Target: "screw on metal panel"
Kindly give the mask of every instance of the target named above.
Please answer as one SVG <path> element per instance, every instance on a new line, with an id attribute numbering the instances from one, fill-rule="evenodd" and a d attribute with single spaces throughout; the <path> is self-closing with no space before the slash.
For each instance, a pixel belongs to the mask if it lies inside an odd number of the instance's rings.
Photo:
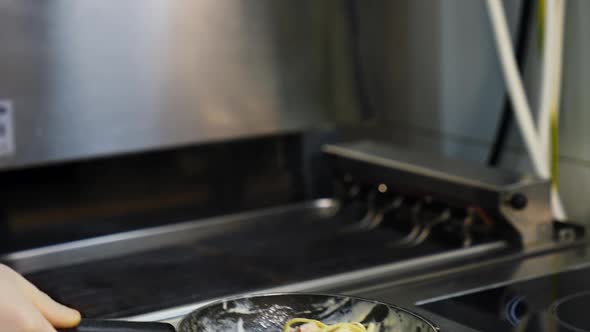
<path id="1" fill-rule="evenodd" d="M 569 228 L 565 228 L 558 231 L 558 241 L 567 243 L 575 241 L 576 237 L 575 231 L 573 229 Z"/>
<path id="2" fill-rule="evenodd" d="M 521 210 L 525 208 L 528 204 L 528 199 L 524 194 L 520 193 L 515 193 L 510 196 L 508 200 L 508 203 L 513 209 L 517 210 Z"/>

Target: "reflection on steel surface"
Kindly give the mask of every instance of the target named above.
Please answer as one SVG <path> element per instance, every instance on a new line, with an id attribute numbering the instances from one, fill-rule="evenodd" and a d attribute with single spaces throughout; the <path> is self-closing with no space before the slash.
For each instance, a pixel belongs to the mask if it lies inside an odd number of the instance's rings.
<path id="1" fill-rule="evenodd" d="M 330 9 L 312 0 L 285 2 L 265 0 L 248 3 L 239 0 L 219 1 L 100 0 L 70 1 L 5 0 L 0 3 L 1 40 L 3 44 L 0 48 L 1 98 L 11 98 L 18 111 L 15 118 L 17 155 L 0 159 L 0 168 L 163 147 L 294 130 L 326 122 L 327 75 L 323 75 L 326 60 L 323 33 L 328 31 L 322 18 Z"/>

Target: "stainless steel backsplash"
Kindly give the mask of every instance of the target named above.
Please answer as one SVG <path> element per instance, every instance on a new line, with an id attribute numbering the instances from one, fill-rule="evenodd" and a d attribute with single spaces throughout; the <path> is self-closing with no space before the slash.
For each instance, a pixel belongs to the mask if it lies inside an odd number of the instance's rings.
<path id="1" fill-rule="evenodd" d="M 332 122 L 346 116 L 344 110 L 332 112 L 331 74 L 341 52 L 333 52 L 334 29 L 340 9 L 339 1 L 207 0 L 89 0 L 79 1 L 57 0 L 2 0 L 0 7 L 0 100 L 12 101 L 15 149 L 11 155 L 0 156 L 0 169 L 28 166 L 44 163 L 273 133 L 291 131 Z"/>

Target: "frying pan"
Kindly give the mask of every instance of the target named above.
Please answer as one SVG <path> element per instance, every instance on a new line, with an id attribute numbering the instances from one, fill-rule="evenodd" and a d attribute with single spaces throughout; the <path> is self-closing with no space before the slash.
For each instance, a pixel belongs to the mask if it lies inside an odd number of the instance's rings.
<path id="1" fill-rule="evenodd" d="M 392 305 L 370 300 L 354 297 L 334 295 L 299 293 L 279 293 L 273 294 L 245 296 L 221 300 L 204 306 L 194 311 L 185 317 L 179 325 L 177 332 L 281 332 L 285 323 L 292 318 L 306 318 L 319 320 L 328 324 L 357 321 L 364 324 L 375 323 L 379 332 L 440 332 L 439 328 L 424 318 L 405 309 Z M 63 331 L 74 332 L 176 332 L 173 326 L 167 323 L 96 320 L 83 319 L 81 323 L 77 328 Z"/>

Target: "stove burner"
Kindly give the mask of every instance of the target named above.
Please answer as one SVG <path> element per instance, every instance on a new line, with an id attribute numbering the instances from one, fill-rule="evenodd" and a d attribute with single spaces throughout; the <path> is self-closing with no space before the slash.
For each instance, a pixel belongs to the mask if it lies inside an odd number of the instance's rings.
<path id="1" fill-rule="evenodd" d="M 584 292 L 576 293 L 568 296 L 556 301 L 551 307 L 550 311 L 555 318 L 560 328 L 565 331 L 586 332 L 590 332 L 590 314 L 587 312 L 590 305 L 590 291 L 586 291 Z"/>

